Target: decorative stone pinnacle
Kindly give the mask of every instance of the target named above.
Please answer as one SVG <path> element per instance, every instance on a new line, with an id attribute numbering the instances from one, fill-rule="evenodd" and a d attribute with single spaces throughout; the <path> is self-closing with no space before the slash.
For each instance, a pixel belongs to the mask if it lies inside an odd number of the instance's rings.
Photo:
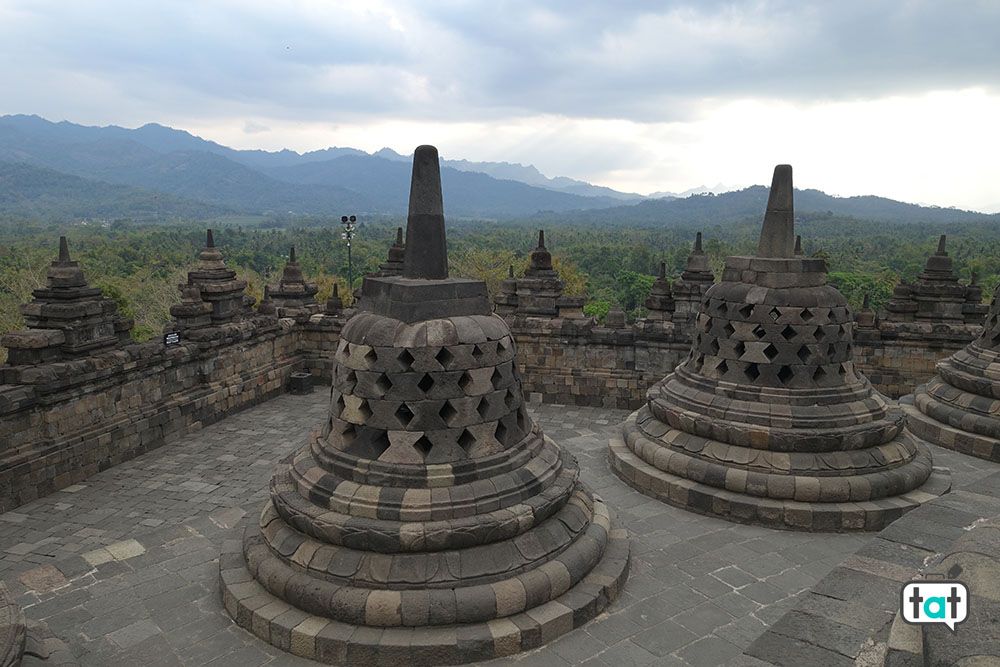
<path id="1" fill-rule="evenodd" d="M 206 247 L 211 248 L 215 248 L 213 233 L 211 229 L 207 229 L 206 242 Z"/>
<path id="2" fill-rule="evenodd" d="M 757 257 L 784 258 L 794 257 L 794 220 L 792 170 L 791 165 L 784 164 L 775 167 L 766 211 L 757 252 Z"/>
<path id="3" fill-rule="evenodd" d="M 292 246 L 290 248 L 289 262 L 294 262 L 296 261 L 295 248 L 296 247 Z"/>
<path id="4" fill-rule="evenodd" d="M 801 245 L 801 235 L 796 235 L 795 239 L 794 254 L 797 255 L 804 255 Z"/>
<path id="5" fill-rule="evenodd" d="M 414 152 L 406 236 L 407 244 L 403 269 L 403 278 L 441 280 L 448 278 L 448 267 L 439 158 L 435 146 L 424 145 L 416 148 Z"/>
<path id="6" fill-rule="evenodd" d="M 67 238 L 64 236 L 60 236 L 59 262 L 70 262 L 71 260 L 68 248 Z"/>
<path id="7" fill-rule="evenodd" d="M 696 253 L 703 253 L 702 246 L 702 232 L 697 232 L 695 244 L 693 252 Z"/>
<path id="8" fill-rule="evenodd" d="M 937 252 L 934 254 L 941 255 L 947 255 L 946 248 L 946 235 L 942 234 L 940 237 Z"/>
<path id="9" fill-rule="evenodd" d="M 862 307 L 864 309 L 869 309 L 870 307 L 870 298 L 869 294 L 866 293 L 863 298 L 863 302 Z"/>
<path id="10" fill-rule="evenodd" d="M 397 227 L 396 245 L 403 245 L 403 228 L 401 227 Z"/>
<path id="11" fill-rule="evenodd" d="M 514 270 L 512 265 L 509 265 L 509 272 L 508 277 L 512 279 L 513 277 L 514 279 Z"/>
<path id="12" fill-rule="evenodd" d="M 666 277 L 666 266 L 665 262 L 661 262 L 660 264 L 659 275 L 659 279 L 663 281 Z"/>
<path id="13" fill-rule="evenodd" d="M 538 248 L 545 248 L 544 235 L 544 230 L 539 230 L 538 243 Z"/>

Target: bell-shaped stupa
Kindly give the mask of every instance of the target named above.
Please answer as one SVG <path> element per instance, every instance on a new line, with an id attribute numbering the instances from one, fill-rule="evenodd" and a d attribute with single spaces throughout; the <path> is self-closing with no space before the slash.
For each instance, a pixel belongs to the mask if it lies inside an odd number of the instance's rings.
<path id="1" fill-rule="evenodd" d="M 880 529 L 906 511 L 951 488 L 948 473 L 934 470 L 930 452 L 905 429 L 903 411 L 876 391 L 854 368 L 852 342 L 853 323 L 845 297 L 826 281 L 825 260 L 796 256 L 791 166 L 779 165 L 775 170 L 757 255 L 727 258 L 722 281 L 707 290 L 695 323 L 691 353 L 674 371 L 647 392 L 647 404 L 627 419 L 621 437 L 611 441 L 610 459 L 614 471 L 628 483 L 649 495 L 694 511 L 777 528 L 836 531 Z"/>
<path id="2" fill-rule="evenodd" d="M 919 437 L 929 442 L 970 455 L 1000 463 L 1000 375 L 996 372 L 1000 365 L 1000 286 L 992 296 L 984 327 L 979 336 L 963 349 L 937 363 L 937 373 L 931 380 L 917 388 L 914 394 L 903 397 L 900 401 L 907 413 L 909 428 Z"/>
<path id="3" fill-rule="evenodd" d="M 578 464 L 540 431 L 525 408 L 513 336 L 502 318 L 492 313 L 484 282 L 448 277 L 438 151 L 429 145 L 415 149 L 403 274 L 397 277 L 365 277 L 359 312 L 344 325 L 336 355 L 329 418 L 308 444 L 276 469 L 271 480 L 269 501 L 219 559 L 225 607 L 239 624 L 282 649 L 324 662 L 355 665 L 439 665 L 484 660 L 533 648 L 586 622 L 614 600 L 626 576 L 629 550 L 624 530 L 612 529 L 609 509 L 580 482 Z"/>

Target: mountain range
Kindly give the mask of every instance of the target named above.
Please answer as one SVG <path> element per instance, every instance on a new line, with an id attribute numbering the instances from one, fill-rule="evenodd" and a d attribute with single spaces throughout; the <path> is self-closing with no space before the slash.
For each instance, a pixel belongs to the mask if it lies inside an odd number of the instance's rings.
<path id="1" fill-rule="evenodd" d="M 293 151 L 236 150 L 153 122 L 136 129 L 84 126 L 64 121 L 55 123 L 36 116 L 0 115 L 0 213 L 51 219 L 127 217 L 139 220 L 208 219 L 230 214 L 403 215 L 407 210 L 411 159 L 386 148 L 371 154 L 354 148 L 334 147 L 300 154 Z M 767 188 L 760 186 L 719 194 L 694 194 L 681 198 L 663 192 L 649 198 L 563 177 L 548 178 L 531 165 L 442 159 L 442 181 L 447 214 L 452 217 L 499 219 L 514 218 L 611 223 L 624 221 L 653 224 L 718 222 L 739 217 L 760 215 L 767 198 Z M 886 221 L 955 222 L 1000 218 L 967 211 L 918 206 L 878 197 L 832 197 L 814 189 L 796 192 L 796 209 Z"/>

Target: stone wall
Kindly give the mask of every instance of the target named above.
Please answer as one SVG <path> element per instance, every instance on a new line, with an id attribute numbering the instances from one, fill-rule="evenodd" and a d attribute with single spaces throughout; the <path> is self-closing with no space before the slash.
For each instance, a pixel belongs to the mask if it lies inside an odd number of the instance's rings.
<path id="1" fill-rule="evenodd" d="M 164 347 L 162 342 L 134 344 L 84 358 L 44 364 L 0 367 L 0 512 L 77 482 L 210 423 L 283 392 L 293 371 L 306 370 L 326 383 L 330 381 L 333 359 L 346 313 L 342 316 L 316 315 L 306 321 L 256 319 L 226 326 L 213 339 Z M 508 318 L 518 346 L 524 392 L 530 398 L 548 403 L 633 409 L 643 405 L 646 389 L 669 373 L 688 353 L 691 335 L 670 322 L 643 320 L 621 329 L 595 325 L 591 318 L 539 318 L 518 315 Z M 882 393 L 895 397 L 906 394 L 933 375 L 936 362 L 970 342 L 977 327 L 879 323 L 878 328 L 860 328 L 855 332 L 856 364 Z"/>
<path id="2" fill-rule="evenodd" d="M 290 320 L 276 320 L 251 321 L 220 327 L 215 338 L 166 346 L 161 342 L 136 343 L 84 358 L 37 365 L 0 367 L 0 511 L 5 511 L 80 481 L 95 473 L 132 458 L 230 414 L 273 397 L 284 391 L 296 365 L 302 365 L 299 343 L 300 333 Z"/>
<path id="3" fill-rule="evenodd" d="M 876 328 L 857 327 L 854 334 L 855 365 L 881 393 L 895 399 L 913 392 L 916 387 L 928 381 L 935 374 L 937 361 L 947 357 L 969 344 L 981 330 L 981 324 L 945 324 L 880 322 Z"/>

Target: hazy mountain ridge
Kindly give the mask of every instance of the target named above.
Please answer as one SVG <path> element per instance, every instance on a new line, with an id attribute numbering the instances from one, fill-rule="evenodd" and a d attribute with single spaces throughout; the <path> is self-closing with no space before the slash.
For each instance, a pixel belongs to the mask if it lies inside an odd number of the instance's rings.
<path id="1" fill-rule="evenodd" d="M 291 151 L 238 151 L 178 130 L 151 123 L 134 130 L 117 127 L 88 127 L 66 122 L 53 123 L 35 116 L 1 116 L 0 121 L 0 162 L 10 163 L 0 173 L 0 212 L 49 216 L 59 215 L 149 218 L 151 211 L 165 217 L 209 217 L 227 212 L 253 213 L 342 214 L 406 214 L 411 160 L 386 147 L 372 155 L 356 149 L 334 147 L 302 154 Z M 539 221 L 701 225 L 761 215 L 767 200 L 767 187 L 755 186 L 736 191 L 671 198 L 622 201 L 622 197 L 639 197 L 563 177 L 547 178 L 530 165 L 442 160 L 442 178 L 447 214 L 458 217 L 517 218 Z M 801 212 L 823 212 L 872 220 L 943 223 L 1000 219 L 998 215 L 914 205 L 875 196 L 834 197 L 817 190 L 796 191 L 796 209 Z M 542 188 L 524 181 L 548 184 Z"/>
<path id="2" fill-rule="evenodd" d="M 322 214 L 345 212 L 398 214 L 406 211 L 409 164 L 374 156 L 352 148 L 332 148 L 300 155 L 294 152 L 238 151 L 193 136 L 188 133 L 150 123 L 133 131 L 117 127 L 98 128 L 49 122 L 34 116 L 0 116 L 0 160 L 23 162 L 92 179 L 159 190 L 249 212 L 271 211 Z M 450 192 L 449 211 L 458 216 L 499 217 L 529 215 L 540 210 L 566 211 L 614 205 L 615 198 L 582 196 L 456 170 L 444 179 Z M 355 174 L 329 166 L 348 158 Z"/>

